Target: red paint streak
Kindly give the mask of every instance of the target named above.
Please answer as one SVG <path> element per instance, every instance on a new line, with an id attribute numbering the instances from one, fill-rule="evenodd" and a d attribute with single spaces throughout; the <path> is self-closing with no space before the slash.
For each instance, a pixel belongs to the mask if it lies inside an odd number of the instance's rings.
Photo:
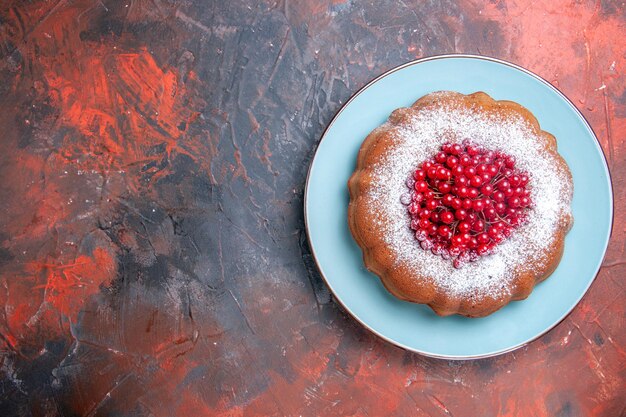
<path id="1" fill-rule="evenodd" d="M 198 105 L 186 95 L 186 87 L 180 80 L 176 70 L 160 68 L 150 53 L 144 49 L 134 52 L 119 52 L 97 49 L 77 63 L 64 61 L 64 70 L 59 71 L 54 64 L 45 65 L 45 79 L 54 92 L 55 104 L 61 111 L 61 124 L 76 128 L 84 138 L 66 137 L 63 147 L 63 153 L 67 160 L 83 169 L 114 170 L 125 170 L 143 166 L 151 161 L 158 161 L 163 155 L 150 155 L 151 148 L 157 145 L 164 146 L 164 154 L 170 156 L 174 153 L 182 153 L 202 162 L 198 156 L 204 153 L 197 142 L 185 139 L 186 127 L 197 118 L 198 112 L 193 109 Z M 194 82 L 196 76 L 192 72 L 188 76 L 188 82 Z"/>
<path id="2" fill-rule="evenodd" d="M 210 151 L 204 138 L 188 137 L 187 128 L 199 115 L 204 103 L 194 91 L 202 85 L 194 72 L 160 65 L 145 47 L 124 47 L 131 35 L 127 34 L 112 45 L 108 42 L 81 40 L 81 32 L 94 30 L 89 27 L 90 17 L 111 12 L 105 5 L 82 0 L 69 4 L 63 1 L 50 8 L 46 2 L 39 2 L 29 7 L 27 13 L 11 7 L 9 14 L 17 22 L 24 21 L 25 32 L 20 32 L 21 24 L 6 34 L 10 40 L 18 46 L 26 64 L 15 81 L 15 88 L 21 87 L 29 89 L 33 84 L 41 97 L 60 112 L 58 120 L 49 119 L 47 129 L 74 128 L 80 135 L 66 133 L 58 150 L 69 166 L 85 170 L 110 171 L 123 171 L 130 174 L 129 182 L 138 188 L 140 168 L 151 162 L 160 162 L 164 156 L 170 157 L 174 154 L 186 154 L 208 171 Z M 174 9 L 163 5 L 156 7 L 148 0 L 141 0 L 122 10 L 124 20 L 128 22 L 150 19 L 161 20 L 166 16 L 174 13 Z M 160 148 L 157 153 L 153 149 L 157 144 Z"/>
<path id="3" fill-rule="evenodd" d="M 76 321 L 78 313 L 83 305 L 83 301 L 92 295 L 98 293 L 101 285 L 108 285 L 117 274 L 117 266 L 115 258 L 106 249 L 96 248 L 91 256 L 82 255 L 78 256 L 75 262 L 68 264 L 44 263 L 35 262 L 31 264 L 29 268 L 34 275 L 42 273 L 46 275 L 46 284 L 33 286 L 32 290 L 44 289 L 44 300 L 49 303 L 73 322 Z M 16 319 L 27 319 L 18 315 Z"/>
<path id="4" fill-rule="evenodd" d="M 229 408 L 223 407 L 227 404 L 221 404 L 222 411 L 209 407 L 201 396 L 192 390 L 186 388 L 183 392 L 181 397 L 177 399 L 176 404 L 173 408 L 173 416 L 204 416 L 227 417 L 237 417 L 246 415 L 243 407 L 234 406 Z M 162 409 L 160 413 L 157 411 L 156 417 L 170 417 L 169 411 L 164 413 Z"/>
<path id="5" fill-rule="evenodd" d="M 79 255 L 74 262 L 66 263 L 57 262 L 52 259 L 45 262 L 34 261 L 29 263 L 19 275 L 4 276 L 5 288 L 0 294 L 0 303 L 5 306 L 5 320 L 0 327 L 2 333 L 15 351 L 25 344 L 45 342 L 34 340 L 39 331 L 45 331 L 51 334 L 66 330 L 59 328 L 59 315 L 63 315 L 71 322 L 77 322 L 79 312 L 90 297 L 99 292 L 101 285 L 109 285 L 117 273 L 117 263 L 114 255 L 104 248 L 96 248 L 91 255 Z"/>

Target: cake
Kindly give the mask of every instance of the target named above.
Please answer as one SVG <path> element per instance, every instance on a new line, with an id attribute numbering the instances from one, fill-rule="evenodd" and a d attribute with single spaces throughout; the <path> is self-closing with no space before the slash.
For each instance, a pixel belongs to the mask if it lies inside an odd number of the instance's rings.
<path id="1" fill-rule="evenodd" d="M 526 299 L 536 284 L 551 275 L 558 265 L 564 251 L 564 238 L 574 222 L 570 207 L 573 194 L 572 178 L 568 166 L 558 152 L 556 138 L 541 129 L 537 120 L 529 110 L 512 101 L 496 101 L 482 91 L 467 95 L 446 91 L 427 94 L 408 108 L 395 109 L 385 123 L 369 134 L 359 149 L 356 169 L 348 183 L 350 195 L 348 218 L 351 233 L 362 250 L 365 267 L 378 276 L 388 291 L 400 299 L 428 305 L 440 316 L 456 314 L 469 317 L 482 317 L 493 313 L 513 300 Z"/>

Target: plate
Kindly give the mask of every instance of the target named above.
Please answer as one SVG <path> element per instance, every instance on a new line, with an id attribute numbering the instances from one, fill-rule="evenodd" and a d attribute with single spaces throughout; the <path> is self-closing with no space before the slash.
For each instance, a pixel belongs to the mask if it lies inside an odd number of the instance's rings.
<path id="1" fill-rule="evenodd" d="M 552 85 L 529 71 L 513 64 L 488 57 L 465 55 L 444 55 L 417 60 L 391 70 L 372 81 L 352 97 L 335 116 L 323 136 L 310 167 L 305 190 L 305 222 L 312 252 L 322 276 L 339 303 L 359 322 L 378 336 L 402 348 L 428 356 L 450 359 L 469 359 L 493 356 L 516 349 L 543 335 L 566 317 L 579 302 L 590 286 L 599 270 L 608 244 L 613 218 L 612 188 L 606 160 L 598 141 L 588 123 L 572 103 Z M 385 290 L 379 279 L 364 268 L 361 251 L 350 235 L 347 219 L 349 197 L 347 182 L 355 167 L 357 153 L 363 140 L 371 130 L 383 123 L 395 108 L 409 106 L 421 96 L 439 90 L 449 90 L 467 94 L 482 90 L 497 100 L 512 100 L 528 108 L 538 119 L 542 128 L 556 136 L 560 153 L 569 165 L 574 181 L 574 195 L 572 206 L 575 223 L 566 238 L 564 255 L 556 271 L 545 281 L 537 286 L 526 300 L 512 303 L 486 318 L 473 319 L 457 316 L 439 317 L 427 306 L 400 301 Z"/>

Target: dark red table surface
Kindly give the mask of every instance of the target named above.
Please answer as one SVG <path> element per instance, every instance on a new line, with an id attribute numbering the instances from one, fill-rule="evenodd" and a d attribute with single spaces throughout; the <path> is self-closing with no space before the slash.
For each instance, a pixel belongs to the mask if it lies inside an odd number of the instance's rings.
<path id="1" fill-rule="evenodd" d="M 77 1 L 0 1 L 0 361 L 0 416 L 37 416 L 366 415 L 467 416 L 621 416 L 626 412 L 626 369 L 625 299 L 626 249 L 626 7 L 623 1 L 385 1 L 209 1 L 195 0 Z M 372 78 L 397 65 L 419 57 L 456 52 L 482 54 L 509 60 L 538 73 L 569 96 L 591 123 L 608 158 L 615 190 L 615 222 L 611 243 L 599 277 L 571 315 L 547 335 L 517 351 L 494 358 L 464 362 L 431 359 L 396 348 L 364 330 L 335 303 L 318 275 L 306 242 L 302 205 L 307 169 L 324 128 L 345 101 Z"/>

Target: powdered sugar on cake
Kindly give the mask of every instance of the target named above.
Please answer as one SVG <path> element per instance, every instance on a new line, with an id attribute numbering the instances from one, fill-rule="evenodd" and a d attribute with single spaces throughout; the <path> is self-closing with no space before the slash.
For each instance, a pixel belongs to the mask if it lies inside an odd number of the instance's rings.
<path id="1" fill-rule="evenodd" d="M 504 118 L 466 109 L 439 107 L 432 109 L 423 109 L 413 114 L 409 122 L 391 128 L 396 142 L 373 168 L 373 177 L 369 189 L 369 200 L 376 215 L 376 221 L 383 232 L 383 239 L 397 257 L 396 262 L 406 264 L 420 272 L 422 276 L 431 278 L 440 289 L 454 296 L 487 296 L 498 298 L 509 296 L 509 284 L 516 268 L 523 268 L 530 263 L 536 265 L 546 261 L 539 256 L 554 244 L 555 233 L 564 214 L 570 211 L 571 184 L 565 173 L 560 171 L 553 155 L 542 148 L 543 144 L 521 116 Z M 421 248 L 409 226 L 409 216 L 402 200 L 406 200 L 407 188 L 406 182 L 421 161 L 426 160 L 437 152 L 443 143 L 452 140 L 459 141 L 467 139 L 492 150 L 502 150 L 516 158 L 516 166 L 530 174 L 531 197 L 535 205 L 529 214 L 527 222 L 513 233 L 511 237 L 499 245 L 495 254 L 483 257 L 459 269 L 453 268 L 452 263 Z"/>

